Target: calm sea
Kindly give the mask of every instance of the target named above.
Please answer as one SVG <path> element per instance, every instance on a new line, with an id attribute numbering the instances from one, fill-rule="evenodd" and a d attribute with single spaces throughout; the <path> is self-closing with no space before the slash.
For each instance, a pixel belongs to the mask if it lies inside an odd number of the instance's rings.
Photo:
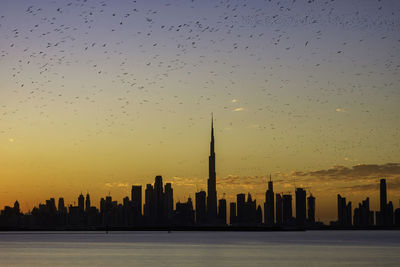
<path id="1" fill-rule="evenodd" d="M 46 232 L 10 232 L 0 233 L 0 266 L 7 266 L 184 266 L 333 266 L 400 266 L 400 231 L 309 231 L 305 232 L 154 232 L 82 232 L 62 232 L 58 233 Z"/>

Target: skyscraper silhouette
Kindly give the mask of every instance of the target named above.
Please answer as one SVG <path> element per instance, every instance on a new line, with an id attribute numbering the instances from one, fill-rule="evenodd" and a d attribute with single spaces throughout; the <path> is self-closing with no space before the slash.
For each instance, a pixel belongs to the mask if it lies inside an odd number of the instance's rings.
<path id="1" fill-rule="evenodd" d="M 237 223 L 242 224 L 245 220 L 245 194 L 241 193 L 239 194 L 237 194 L 237 199 L 236 204 L 237 202 Z"/>
<path id="2" fill-rule="evenodd" d="M 209 167 L 208 189 L 207 202 L 207 216 L 210 223 L 215 223 L 215 222 L 217 218 L 217 202 L 216 181 L 215 161 L 214 142 L 214 133 L 213 122 L 213 118 L 212 116 L 211 129 L 211 139 L 210 146 Z"/>
<path id="3" fill-rule="evenodd" d="M 235 202 L 231 202 L 230 205 L 230 225 L 232 225 L 236 224 L 236 217 L 237 219 L 236 212 L 236 204 Z"/>
<path id="4" fill-rule="evenodd" d="M 282 225 L 283 223 L 283 206 L 282 195 L 280 194 L 276 194 L 276 224 L 278 225 Z"/>
<path id="5" fill-rule="evenodd" d="M 168 221 L 169 220 L 172 218 L 173 214 L 173 191 L 171 183 L 166 183 L 164 187 L 164 192 L 165 204 L 164 202 L 165 208 L 165 215 Z"/>
<path id="6" fill-rule="evenodd" d="M 270 180 L 268 183 L 268 189 L 266 192 L 264 207 L 264 220 L 265 224 L 270 226 L 274 224 L 274 200 L 273 183 L 270 175 Z"/>
<path id="7" fill-rule="evenodd" d="M 300 226 L 304 226 L 306 219 L 306 191 L 302 188 L 296 188 L 295 197 L 296 195 L 296 224 Z"/>
<path id="8" fill-rule="evenodd" d="M 206 219 L 206 192 L 204 191 L 200 191 L 195 194 L 195 198 L 196 216 L 196 223 L 200 225 L 205 223 Z"/>
<path id="9" fill-rule="evenodd" d="M 287 225 L 292 224 L 293 217 L 292 216 L 292 195 L 288 194 L 284 195 L 283 196 L 283 200 L 282 198 L 283 206 L 283 224 Z"/>
<path id="10" fill-rule="evenodd" d="M 136 185 L 137 186 L 133 185 L 131 189 L 131 198 L 132 216 L 133 218 L 132 219 L 134 224 L 139 224 L 140 219 L 142 215 L 142 186 Z"/>
<path id="11" fill-rule="evenodd" d="M 78 198 L 78 202 L 79 212 L 83 213 L 84 211 L 84 197 L 82 193 L 81 193 Z"/>
<path id="12" fill-rule="evenodd" d="M 387 202 L 387 198 L 386 183 L 386 179 L 381 179 L 380 182 L 380 211 L 384 218 L 384 213 Z"/>
<path id="13" fill-rule="evenodd" d="M 218 218 L 219 222 L 218 223 L 222 225 L 226 225 L 227 207 L 226 200 L 224 199 L 220 199 L 219 202 Z"/>
<path id="14" fill-rule="evenodd" d="M 90 196 L 88 192 L 86 196 L 85 207 L 85 211 L 88 212 L 91 206 Z"/>
<path id="15" fill-rule="evenodd" d="M 338 214 L 338 218 L 337 225 L 340 226 L 351 226 L 352 224 L 352 203 L 350 202 L 349 201 L 347 205 L 346 202 L 346 198 L 341 196 L 339 193 L 337 196 Z"/>
<path id="16" fill-rule="evenodd" d="M 308 220 L 308 224 L 312 225 L 315 224 L 315 197 L 311 196 L 313 195 L 311 193 L 310 195 L 307 199 L 307 210 Z"/>

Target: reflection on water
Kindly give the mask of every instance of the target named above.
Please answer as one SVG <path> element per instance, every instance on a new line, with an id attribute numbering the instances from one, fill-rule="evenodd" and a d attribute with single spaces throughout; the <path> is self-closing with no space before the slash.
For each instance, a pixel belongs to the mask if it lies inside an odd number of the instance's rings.
<path id="1" fill-rule="evenodd" d="M 111 232 L 107 234 L 103 232 L 36 232 L 24 233 L 10 232 L 0 233 L 0 266 L 119 266 L 123 265 L 136 266 L 148 265 L 153 266 L 191 266 L 195 265 L 218 266 L 263 266 L 267 265 L 288 266 L 341 266 L 345 265 L 360 266 L 397 266 L 400 261 L 400 231 L 309 231 L 305 232 L 151 232 Z"/>

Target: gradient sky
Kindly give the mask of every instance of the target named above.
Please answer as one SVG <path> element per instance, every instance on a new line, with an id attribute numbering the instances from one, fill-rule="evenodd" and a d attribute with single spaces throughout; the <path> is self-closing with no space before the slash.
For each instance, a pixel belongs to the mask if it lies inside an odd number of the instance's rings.
<path id="1" fill-rule="evenodd" d="M 218 195 L 232 201 L 237 193 L 252 193 L 258 204 L 264 202 L 267 178 L 271 172 L 276 192 L 294 192 L 295 185 L 304 187 L 317 198 L 317 218 L 328 221 L 336 218 L 336 194 L 340 193 L 356 204 L 370 195 L 373 209 L 378 209 L 378 178 L 387 177 L 389 199 L 399 208 L 400 189 L 400 2 L 396 0 L 276 1 L 96 1 L 92 0 L 50 1 L 1 0 L 0 8 L 0 207 L 11 204 L 18 199 L 24 212 L 51 197 L 64 196 L 67 203 L 73 203 L 81 192 L 90 193 L 96 206 L 100 198 L 109 193 L 119 201 L 129 192 L 131 185 L 153 183 L 155 175 L 162 174 L 165 182 L 173 182 L 175 201 L 183 201 L 200 189 L 206 189 L 207 178 L 211 111 L 215 118 L 217 186 Z"/>

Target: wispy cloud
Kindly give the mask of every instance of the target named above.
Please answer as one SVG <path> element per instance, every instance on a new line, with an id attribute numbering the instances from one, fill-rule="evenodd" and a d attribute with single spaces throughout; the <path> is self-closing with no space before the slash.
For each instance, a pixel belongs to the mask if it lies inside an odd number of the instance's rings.
<path id="1" fill-rule="evenodd" d="M 306 171 L 295 171 L 290 174 L 300 181 L 304 181 L 312 185 L 317 186 L 326 190 L 337 191 L 341 188 L 345 190 L 356 192 L 369 191 L 376 191 L 379 187 L 379 178 L 386 178 L 388 184 L 391 189 L 396 189 L 400 188 L 400 163 L 387 163 L 385 164 L 360 164 L 349 167 L 337 165 L 329 169 Z"/>
<path id="2" fill-rule="evenodd" d="M 128 183 L 118 182 L 115 182 L 111 183 L 105 183 L 105 186 L 111 188 L 127 188 L 131 185 Z"/>
<path id="3" fill-rule="evenodd" d="M 388 163 L 383 165 L 373 164 L 359 164 L 351 167 L 347 167 L 338 165 L 326 170 L 316 170 L 304 172 L 302 171 L 293 172 L 293 175 L 298 176 L 310 176 L 322 178 L 337 178 L 344 179 L 348 178 L 361 177 L 368 177 L 372 176 L 377 177 L 387 177 L 395 175 L 400 175 L 400 163 Z"/>

